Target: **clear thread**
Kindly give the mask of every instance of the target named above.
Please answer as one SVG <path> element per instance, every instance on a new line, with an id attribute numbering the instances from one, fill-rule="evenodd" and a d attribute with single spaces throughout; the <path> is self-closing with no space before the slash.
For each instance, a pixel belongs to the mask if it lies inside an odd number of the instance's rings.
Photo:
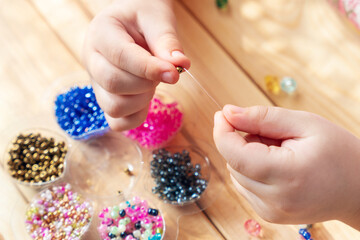
<path id="1" fill-rule="evenodd" d="M 216 106 L 220 109 L 218 110 L 222 110 L 222 106 L 210 95 L 197 79 L 185 68 L 183 68 L 184 70 L 193 80 L 202 90 L 212 101 L 212 102 L 216 104 Z"/>

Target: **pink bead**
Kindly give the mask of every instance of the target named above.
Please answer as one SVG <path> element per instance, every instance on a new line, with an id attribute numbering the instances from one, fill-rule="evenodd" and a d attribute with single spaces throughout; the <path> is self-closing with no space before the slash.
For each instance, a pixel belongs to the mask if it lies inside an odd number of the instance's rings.
<path id="1" fill-rule="evenodd" d="M 141 199 L 137 196 L 133 197 L 133 203 L 134 205 L 138 205 L 140 203 Z"/>
<path id="2" fill-rule="evenodd" d="M 247 220 L 244 224 L 245 230 L 251 235 L 256 237 L 259 236 L 259 235 L 261 231 L 261 227 L 259 223 L 252 219 Z"/>
<path id="3" fill-rule="evenodd" d="M 135 216 L 131 216 L 133 217 L 130 217 L 131 222 L 137 222 L 138 220 L 139 219 Z"/>
<path id="4" fill-rule="evenodd" d="M 147 209 L 148 208 L 148 204 L 146 200 L 142 200 L 140 203 L 141 206 Z"/>
<path id="5" fill-rule="evenodd" d="M 148 115 L 146 119 L 143 124 L 136 128 L 128 131 L 124 132 L 124 134 L 134 140 L 138 141 L 141 146 L 148 148 L 155 148 L 159 147 L 164 144 L 172 138 L 179 130 L 182 124 L 183 114 L 179 111 L 177 103 L 167 104 L 162 103 L 158 98 L 154 98 L 151 102 Z"/>

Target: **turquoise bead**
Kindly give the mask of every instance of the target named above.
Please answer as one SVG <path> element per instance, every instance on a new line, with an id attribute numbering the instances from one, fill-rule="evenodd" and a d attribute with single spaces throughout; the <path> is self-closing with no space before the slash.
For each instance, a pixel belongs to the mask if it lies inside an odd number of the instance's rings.
<path id="1" fill-rule="evenodd" d="M 216 0 L 216 5 L 217 7 L 222 9 L 226 7 L 228 3 L 228 0 Z"/>
<path id="2" fill-rule="evenodd" d="M 296 82 L 293 78 L 289 77 L 286 77 L 282 78 L 282 79 L 280 83 L 281 89 L 285 92 L 290 94 L 296 91 L 297 87 L 297 83 Z"/>

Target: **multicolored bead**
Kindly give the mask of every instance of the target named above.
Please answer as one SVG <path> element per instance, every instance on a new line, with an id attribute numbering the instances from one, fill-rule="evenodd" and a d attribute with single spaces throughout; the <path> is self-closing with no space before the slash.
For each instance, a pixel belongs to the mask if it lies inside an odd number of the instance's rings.
<path id="1" fill-rule="evenodd" d="M 149 208 L 146 200 L 142 200 L 138 197 L 134 197 L 132 200 L 110 207 L 105 208 L 99 213 L 100 224 L 98 230 L 102 239 L 107 240 L 111 239 L 138 240 L 161 240 L 164 232 L 165 225 L 163 219 L 159 214 L 158 210 L 154 208 Z M 108 214 L 113 212 L 120 212 L 115 219 Z M 151 212 L 153 214 L 147 214 Z"/>
<path id="2" fill-rule="evenodd" d="M 71 191 L 70 183 L 65 185 L 55 186 L 40 193 L 40 197 L 34 199 L 30 205 L 26 213 L 26 219 L 25 223 L 27 231 L 33 239 L 61 239 L 72 240 L 80 240 L 81 236 L 87 231 L 91 221 L 93 209 L 90 203 L 83 200 L 80 195 L 75 192 Z"/>

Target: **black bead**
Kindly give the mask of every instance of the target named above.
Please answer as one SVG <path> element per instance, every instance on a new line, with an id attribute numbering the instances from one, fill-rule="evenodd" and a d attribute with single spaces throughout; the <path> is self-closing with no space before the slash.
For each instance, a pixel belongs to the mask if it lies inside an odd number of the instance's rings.
<path id="1" fill-rule="evenodd" d="M 107 235 L 111 238 L 115 238 L 117 236 L 115 235 L 111 233 L 110 233 Z"/>
<path id="2" fill-rule="evenodd" d="M 125 209 L 123 209 L 119 211 L 119 215 L 122 217 L 123 217 L 127 214 L 126 213 Z"/>
<path id="3" fill-rule="evenodd" d="M 141 222 L 139 221 L 135 223 L 135 229 L 140 229 L 141 227 Z"/>
<path id="4" fill-rule="evenodd" d="M 126 232 L 122 232 L 121 234 L 120 232 L 120 237 L 123 238 L 124 238 L 128 235 L 127 234 Z"/>
<path id="5" fill-rule="evenodd" d="M 158 210 L 156 209 L 152 209 L 151 213 L 149 214 L 153 216 L 157 216 L 158 214 Z"/>

